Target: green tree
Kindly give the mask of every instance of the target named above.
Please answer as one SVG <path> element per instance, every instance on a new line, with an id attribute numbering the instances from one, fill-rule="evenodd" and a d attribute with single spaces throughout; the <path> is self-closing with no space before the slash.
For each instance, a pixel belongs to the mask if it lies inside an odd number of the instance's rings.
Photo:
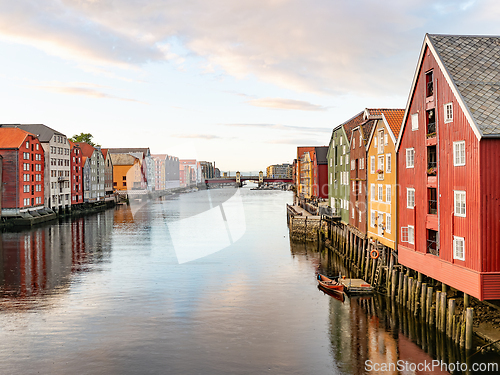
<path id="1" fill-rule="evenodd" d="M 72 135 L 74 136 L 70 138 L 70 141 L 75 142 L 85 142 L 94 147 L 97 146 L 92 140 L 93 139 L 93 135 L 90 133 L 85 133 L 81 132 L 83 133 Z"/>

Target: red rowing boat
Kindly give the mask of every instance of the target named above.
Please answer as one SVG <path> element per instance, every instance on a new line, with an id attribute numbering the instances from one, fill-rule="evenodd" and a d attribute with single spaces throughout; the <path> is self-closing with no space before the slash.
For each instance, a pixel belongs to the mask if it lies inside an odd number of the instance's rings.
<path id="1" fill-rule="evenodd" d="M 333 279 L 331 279 L 323 275 L 319 274 L 318 273 L 317 279 L 320 286 L 324 288 L 334 292 L 343 293 L 344 291 L 344 285 Z"/>

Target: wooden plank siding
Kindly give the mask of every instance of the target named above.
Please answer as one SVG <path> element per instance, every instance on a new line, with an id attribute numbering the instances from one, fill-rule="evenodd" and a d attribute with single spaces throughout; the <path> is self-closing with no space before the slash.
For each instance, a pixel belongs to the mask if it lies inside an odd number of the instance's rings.
<path id="1" fill-rule="evenodd" d="M 350 187 L 349 185 L 350 197 L 349 224 L 357 228 L 361 233 L 366 234 L 367 232 L 367 217 L 368 213 L 367 206 L 367 182 L 366 167 L 368 164 L 366 160 L 365 136 L 360 137 L 361 132 L 361 128 L 359 127 L 352 131 L 352 135 L 350 141 L 350 162 L 349 166 L 350 172 Z M 364 162 L 364 168 L 360 170 L 360 164 Z M 362 143 L 359 139 L 363 139 Z M 362 158 L 364 161 L 360 162 Z"/>
<path id="2" fill-rule="evenodd" d="M 500 258 L 498 247 L 500 240 L 500 174 L 490 172 L 497 170 L 500 159 L 500 139 L 484 139 L 479 141 L 450 87 L 433 54 L 426 48 L 409 105 L 403 134 L 398 152 L 399 214 L 399 228 L 415 225 L 415 245 L 398 240 L 399 261 L 404 265 L 481 299 L 486 298 L 500 298 L 500 288 L 495 289 L 483 282 L 487 281 L 493 285 L 500 285 L 500 274 L 492 275 L 481 275 L 481 272 L 500 272 Z M 437 178 L 427 176 L 427 146 L 436 143 L 438 167 Z M 427 138 L 425 111 L 435 107 L 436 113 L 437 136 L 435 140 Z M 427 253 L 427 229 L 436 229 L 439 234 L 439 257 Z M 466 217 L 454 216 L 454 194 L 457 190 L 466 192 Z M 464 166 L 454 166 L 453 142 L 465 141 L 466 162 Z M 428 187 L 437 187 L 438 215 L 428 215 Z M 454 236 L 464 237 L 465 242 L 464 261 L 453 258 L 453 240 Z M 425 73 L 433 71 L 434 93 L 432 101 L 426 98 L 426 81 Z M 407 148 L 414 148 L 415 152 L 414 168 L 406 168 L 406 152 Z M 415 188 L 415 209 L 407 208 L 407 188 Z M 453 103 L 453 121 L 445 123 L 444 104 Z M 411 116 L 418 112 L 419 130 L 412 131 Z"/>

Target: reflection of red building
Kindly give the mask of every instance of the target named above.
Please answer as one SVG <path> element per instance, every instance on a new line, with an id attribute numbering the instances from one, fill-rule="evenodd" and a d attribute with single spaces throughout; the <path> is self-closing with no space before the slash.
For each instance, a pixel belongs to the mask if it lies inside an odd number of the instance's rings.
<path id="1" fill-rule="evenodd" d="M 3 169 L 2 216 L 19 216 L 29 211 L 33 212 L 44 207 L 44 151 L 37 137 L 34 135 L 18 128 L 0 128 L 0 154 L 3 158 Z"/>
<path id="2" fill-rule="evenodd" d="M 70 150 L 71 156 L 70 160 L 71 170 L 71 205 L 83 203 L 83 197 L 82 180 L 83 176 L 82 165 L 82 156 L 80 146 L 70 141 Z"/>

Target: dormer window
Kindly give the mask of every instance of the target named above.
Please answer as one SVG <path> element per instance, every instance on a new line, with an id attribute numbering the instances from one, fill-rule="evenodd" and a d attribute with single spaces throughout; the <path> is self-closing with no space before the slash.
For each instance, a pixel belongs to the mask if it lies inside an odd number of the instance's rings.
<path id="1" fill-rule="evenodd" d="M 433 71 L 429 71 L 431 72 L 426 73 L 426 97 L 430 97 L 433 96 Z"/>

